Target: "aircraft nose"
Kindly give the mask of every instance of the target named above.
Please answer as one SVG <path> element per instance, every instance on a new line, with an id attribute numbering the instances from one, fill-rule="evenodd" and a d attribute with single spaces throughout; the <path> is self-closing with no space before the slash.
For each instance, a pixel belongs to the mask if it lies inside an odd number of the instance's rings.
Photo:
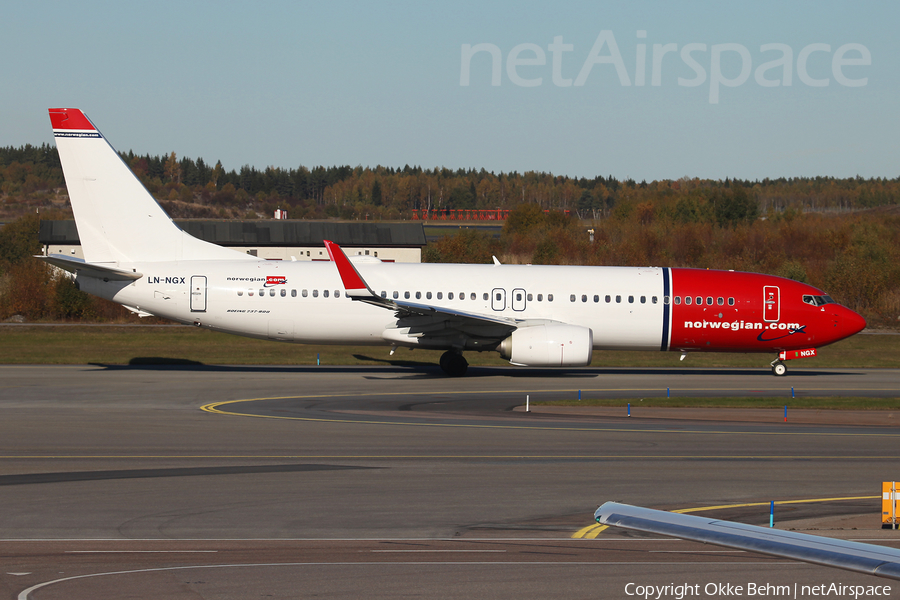
<path id="1" fill-rule="evenodd" d="M 842 318 L 842 331 L 843 337 L 849 337 L 859 332 L 865 328 L 867 324 L 864 318 L 853 310 L 844 307 Z"/>

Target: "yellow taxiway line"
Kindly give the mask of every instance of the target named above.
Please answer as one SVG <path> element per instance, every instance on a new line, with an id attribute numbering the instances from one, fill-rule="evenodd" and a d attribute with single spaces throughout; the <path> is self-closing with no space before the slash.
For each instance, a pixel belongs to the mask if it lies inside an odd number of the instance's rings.
<path id="1" fill-rule="evenodd" d="M 669 512 L 678 513 L 689 513 L 732 508 L 763 506 L 769 506 L 771 502 L 758 502 L 754 503 L 746 503 L 677 509 Z M 775 501 L 774 504 L 777 505 L 812 503 L 835 501 L 860 500 L 878 499 L 881 496 L 858 496 L 856 497 L 843 497 L 810 499 Z M 606 530 L 609 526 L 596 523 L 576 531 L 571 537 L 573 539 L 595 539 L 602 531 Z"/>
<path id="2" fill-rule="evenodd" d="M 407 426 L 485 429 L 531 430 L 586 432 L 652 433 L 722 435 L 735 435 L 735 431 L 680 429 L 595 428 L 583 427 L 528 426 L 516 425 L 483 425 L 467 423 L 445 423 L 411 422 L 310 417 L 302 417 L 279 415 L 265 415 L 223 410 L 219 407 L 237 404 L 278 400 L 302 400 L 351 397 L 351 394 L 344 393 L 254 398 L 215 402 L 202 405 L 201 410 L 210 413 L 223 415 L 256 418 L 328 423 Z M 746 431 L 739 434 L 746 435 L 852 437 L 881 437 L 898 438 L 900 434 L 894 433 L 851 433 L 829 432 L 806 432 Z M 439 395 L 517 393 L 516 391 L 453 391 L 437 393 Z M 368 396 L 419 396 L 428 392 L 383 393 L 366 394 Z M 531 393 L 547 392 L 550 390 L 538 390 Z"/>

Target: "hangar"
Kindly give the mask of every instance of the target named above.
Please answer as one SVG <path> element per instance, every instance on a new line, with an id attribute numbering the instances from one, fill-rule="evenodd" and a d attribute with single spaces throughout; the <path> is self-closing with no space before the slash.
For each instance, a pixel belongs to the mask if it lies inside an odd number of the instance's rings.
<path id="1" fill-rule="evenodd" d="M 386 262 L 421 263 L 421 251 L 427 242 L 422 223 L 348 222 L 273 220 L 246 221 L 232 220 L 174 220 L 179 227 L 194 237 L 268 260 L 293 260 L 302 261 L 329 260 L 322 241 L 328 239 L 341 245 L 349 255 L 371 256 Z M 39 238 L 44 254 L 59 254 L 83 258 L 75 220 L 41 220 Z"/>

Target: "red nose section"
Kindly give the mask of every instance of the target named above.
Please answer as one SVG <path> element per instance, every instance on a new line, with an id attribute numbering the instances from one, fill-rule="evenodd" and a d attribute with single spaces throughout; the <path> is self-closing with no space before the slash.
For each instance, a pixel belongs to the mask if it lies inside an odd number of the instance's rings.
<path id="1" fill-rule="evenodd" d="M 843 322 L 842 332 L 844 337 L 849 337 L 863 330 L 867 326 L 865 319 L 857 313 L 849 309 L 845 309 L 842 320 Z"/>

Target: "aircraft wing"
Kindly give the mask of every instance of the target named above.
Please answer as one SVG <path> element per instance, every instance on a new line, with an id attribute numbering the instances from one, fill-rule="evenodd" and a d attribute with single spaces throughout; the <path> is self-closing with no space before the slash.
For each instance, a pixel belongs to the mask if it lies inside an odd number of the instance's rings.
<path id="1" fill-rule="evenodd" d="M 331 259 L 337 266 L 346 293 L 350 298 L 392 310 L 398 319 L 398 328 L 410 327 L 410 335 L 446 334 L 447 330 L 452 330 L 475 337 L 494 339 L 500 341 L 517 328 L 525 324 L 524 320 L 492 316 L 396 299 L 382 298 L 371 289 L 337 243 L 325 240 L 324 243 Z"/>
<path id="2" fill-rule="evenodd" d="M 598 508 L 595 514 L 596 521 L 602 524 L 658 534 L 785 558 L 892 579 L 900 580 L 900 550 L 871 544 L 829 538 L 697 516 L 673 513 L 612 502 L 607 502 Z"/>
<path id="3" fill-rule="evenodd" d="M 87 276 L 110 281 L 131 281 L 139 279 L 144 275 L 135 271 L 128 271 L 100 264 L 92 263 L 88 263 L 82 260 L 62 255 L 37 255 L 36 258 L 55 266 L 75 274 L 81 273 Z"/>

